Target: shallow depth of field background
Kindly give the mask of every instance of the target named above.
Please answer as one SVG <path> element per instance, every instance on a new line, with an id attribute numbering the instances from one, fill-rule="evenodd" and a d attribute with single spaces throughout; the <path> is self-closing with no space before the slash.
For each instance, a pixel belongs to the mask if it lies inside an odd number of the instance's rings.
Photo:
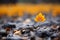
<path id="1" fill-rule="evenodd" d="M 30 2 L 27 0 L 18 0 L 18 3 L 17 0 L 15 0 L 15 2 L 16 3 L 11 2 L 11 3 L 6 0 L 2 0 L 2 3 L 1 0 L 0 1 L 0 15 L 8 14 L 6 15 L 11 16 L 12 16 L 16 14 L 19 14 L 17 15 L 21 16 L 25 13 L 23 12 L 28 12 L 28 13 L 33 15 L 40 12 L 44 12 L 49 13 L 47 12 L 52 12 L 53 15 L 60 14 L 60 2 L 59 4 L 60 1 L 58 0 L 52 0 L 54 1 L 51 0 L 47 1 L 49 0 L 43 1 L 45 0 L 41 1 L 43 0 L 34 0 Z M 25 1 L 25 2 L 24 3 L 24 1 Z M 13 0 L 13 1 L 14 1 L 14 0 Z"/>

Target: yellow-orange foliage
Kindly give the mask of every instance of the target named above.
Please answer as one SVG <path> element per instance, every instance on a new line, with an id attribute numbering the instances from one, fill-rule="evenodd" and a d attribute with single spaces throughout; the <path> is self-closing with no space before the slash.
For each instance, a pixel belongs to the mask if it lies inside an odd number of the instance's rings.
<path id="1" fill-rule="evenodd" d="M 39 13 L 34 20 L 37 22 L 44 22 L 46 20 L 45 16 L 41 13 Z"/>
<path id="2" fill-rule="evenodd" d="M 16 13 L 18 13 L 19 16 L 23 15 L 23 12 L 29 12 L 29 13 L 34 15 L 34 13 L 41 12 L 41 11 L 46 12 L 48 12 L 52 10 L 53 14 L 54 15 L 55 15 L 59 12 L 60 14 L 60 5 L 54 4 L 56 5 L 52 4 L 34 4 L 36 5 L 30 4 L 18 4 L 14 5 L 13 4 L 9 5 L 3 5 L 1 6 L 0 4 L 0 16 L 1 14 L 1 13 L 9 15 L 7 16 L 12 16 Z"/>

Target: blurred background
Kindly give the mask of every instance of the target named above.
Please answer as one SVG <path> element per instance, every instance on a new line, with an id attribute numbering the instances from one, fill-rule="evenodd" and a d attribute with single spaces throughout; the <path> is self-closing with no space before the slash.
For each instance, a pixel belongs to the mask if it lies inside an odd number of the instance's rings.
<path id="1" fill-rule="evenodd" d="M 40 12 L 44 12 L 49 13 L 47 12 L 52 12 L 52 13 L 55 17 L 56 14 L 60 14 L 60 0 L 0 0 L 0 16 L 6 14 L 9 16 L 12 16 L 16 14 L 19 16 L 21 16 L 26 12 L 29 14 L 33 15 Z"/>

